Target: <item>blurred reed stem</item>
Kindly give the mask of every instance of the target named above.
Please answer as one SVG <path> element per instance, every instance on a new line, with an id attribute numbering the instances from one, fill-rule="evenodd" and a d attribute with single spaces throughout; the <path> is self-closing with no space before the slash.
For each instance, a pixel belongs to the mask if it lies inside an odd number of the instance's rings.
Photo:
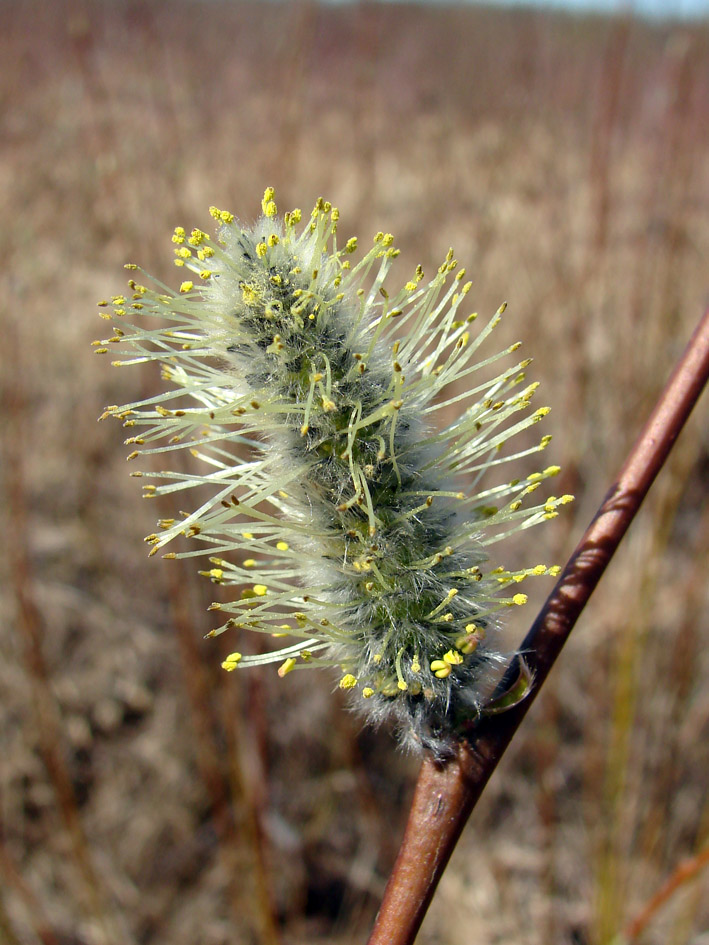
<path id="1" fill-rule="evenodd" d="M 0 899 L 0 941 L 7 945 L 23 945 L 20 939 L 15 935 L 8 915 L 6 911 L 1 896 Z"/>
<path id="2" fill-rule="evenodd" d="M 232 797 L 242 799 L 243 815 L 236 828 L 241 828 L 250 856 L 252 868 L 251 882 L 253 895 L 253 910 L 259 929 L 259 942 L 263 945 L 280 945 L 281 939 L 271 885 L 268 861 L 268 846 L 263 828 L 259 795 L 264 789 L 263 771 L 258 778 L 253 775 L 254 758 L 247 759 L 247 749 L 243 743 L 239 724 L 235 721 L 244 716 L 244 709 L 239 703 L 239 693 L 235 685 L 223 685 L 222 697 L 225 726 L 226 753 Z M 234 876 L 234 894 L 241 902 L 243 887 L 243 877 Z"/>
<path id="3" fill-rule="evenodd" d="M 186 685 L 192 723 L 195 732 L 197 765 L 210 805 L 219 856 L 223 859 L 226 873 L 230 878 L 229 903 L 235 927 L 243 922 L 244 914 L 251 911 L 263 945 L 281 945 L 266 863 L 266 850 L 256 792 L 248 789 L 248 778 L 238 740 L 233 734 L 234 720 L 240 717 L 240 710 L 233 705 L 234 695 L 222 687 L 219 711 L 215 710 L 215 703 L 194 630 L 202 624 L 203 614 L 196 614 L 190 592 L 195 575 L 178 558 L 165 569 L 172 620 L 176 631 L 182 670 Z M 237 864 L 242 841 L 247 848 L 253 867 L 254 896 L 246 895 Z M 224 731 L 225 749 L 220 751 L 216 735 L 219 730 Z M 239 811 L 243 812 L 244 830 L 238 831 Z M 260 795 L 264 795 L 265 781 L 262 777 Z M 165 505 L 164 512 L 168 516 L 172 507 Z"/>
<path id="4" fill-rule="evenodd" d="M 74 787 L 67 763 L 60 708 L 54 695 L 42 645 L 44 622 L 35 598 L 28 540 L 29 529 L 25 488 L 25 464 L 27 412 L 18 330 L 14 323 L 4 318 L 3 330 L 8 364 L 14 365 L 12 381 L 8 379 L 2 392 L 3 410 L 7 423 L 3 446 L 6 496 L 9 503 L 7 546 L 12 549 L 10 575 L 17 607 L 16 627 L 21 639 L 23 656 L 31 691 L 31 698 L 38 749 L 52 787 L 58 810 L 70 843 L 71 852 L 81 884 L 79 897 L 87 919 L 100 929 L 106 945 L 130 943 L 132 939 L 112 906 L 96 872 L 79 813 Z"/>
<path id="5" fill-rule="evenodd" d="M 12 890 L 23 904 L 26 916 L 37 939 L 44 945 L 61 945 L 51 928 L 41 902 L 32 889 L 24 880 L 7 848 L 0 824 L 0 934 L 0 942 L 10 945 L 20 945 L 20 940 L 15 936 L 10 918 L 5 909 L 2 892 Z"/>

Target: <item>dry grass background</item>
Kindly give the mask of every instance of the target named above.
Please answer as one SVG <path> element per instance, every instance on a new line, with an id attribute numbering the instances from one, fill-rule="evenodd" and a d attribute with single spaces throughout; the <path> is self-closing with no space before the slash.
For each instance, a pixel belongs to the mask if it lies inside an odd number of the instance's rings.
<path id="1" fill-rule="evenodd" d="M 265 184 L 275 184 L 282 205 L 308 206 L 322 193 L 340 207 L 344 229 L 365 237 L 381 228 L 397 234 L 402 279 L 420 261 L 430 271 L 451 244 L 476 281 L 471 297 L 481 313 L 511 302 L 499 341 L 523 340 L 553 411 L 546 428 L 557 435 L 548 456 L 565 468 L 559 489 L 577 493 L 576 508 L 513 552 L 526 561 L 563 560 L 602 495 L 708 299 L 709 274 L 709 29 L 521 12 L 363 5 L 323 9 L 313 3 L 37 2 L 2 3 L 0 98 L 2 449 L 0 684 L 0 942 L 54 945 L 358 944 L 365 940 L 401 830 L 417 763 L 395 751 L 387 732 L 361 732 L 323 674 L 223 674 L 218 642 L 202 642 L 212 588 L 177 562 L 147 561 L 141 536 L 153 530 L 156 509 L 139 501 L 139 483 L 127 476 L 120 429 L 94 421 L 104 406 L 157 388 L 157 371 L 114 371 L 88 347 L 101 330 L 94 301 L 123 289 L 126 259 L 174 282 L 170 235 L 175 224 L 208 227 L 210 203 L 253 219 Z M 709 442 L 705 401 L 696 414 L 467 830 L 419 937 L 422 945 L 607 945 L 681 863 L 709 844 L 709 621 L 707 617 Z M 642 945 L 707 945 L 709 877 L 700 875 L 683 885 L 636 939 Z M 519 639 L 531 610 L 510 630 Z"/>

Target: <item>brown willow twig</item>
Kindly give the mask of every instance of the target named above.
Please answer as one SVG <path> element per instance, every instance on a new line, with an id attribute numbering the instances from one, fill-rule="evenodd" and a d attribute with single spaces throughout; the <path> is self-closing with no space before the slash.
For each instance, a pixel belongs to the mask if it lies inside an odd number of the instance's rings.
<path id="1" fill-rule="evenodd" d="M 368 945 L 412 945 L 441 876 L 473 808 L 513 736 L 520 725 L 667 456 L 709 378 L 709 313 L 707 309 L 621 470 L 520 647 L 534 679 L 527 697 L 506 712 L 482 717 L 461 741 L 455 756 L 441 764 L 428 755 L 422 763 L 403 840 Z"/>

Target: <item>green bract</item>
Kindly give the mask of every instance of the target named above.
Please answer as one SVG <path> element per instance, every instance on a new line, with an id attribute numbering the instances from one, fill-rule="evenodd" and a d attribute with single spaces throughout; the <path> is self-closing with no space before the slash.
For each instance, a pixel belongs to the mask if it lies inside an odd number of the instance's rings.
<path id="1" fill-rule="evenodd" d="M 180 521 L 162 520 L 158 532 L 147 537 L 154 553 L 176 538 L 188 538 L 186 549 L 167 557 L 210 556 L 206 576 L 235 590 L 233 601 L 211 605 L 225 620 L 213 633 L 255 631 L 293 641 L 264 655 L 233 654 L 222 664 L 228 670 L 278 661 L 280 675 L 309 666 L 338 666 L 340 682 L 372 721 L 394 717 L 406 741 L 444 752 L 464 720 L 481 711 L 490 686 L 492 664 L 504 659 L 494 641 L 497 611 L 527 599 L 509 589 L 529 575 L 557 572 L 543 565 L 513 572 L 489 561 L 489 545 L 555 514 L 568 495 L 525 507 L 522 502 L 558 467 L 501 483 L 495 476 L 505 463 L 546 447 L 549 437 L 512 455 L 504 450 L 510 438 L 543 418 L 548 408 L 529 409 L 535 387 L 525 381 L 526 360 L 511 364 L 496 374 L 491 365 L 516 351 L 518 344 L 481 359 L 477 351 L 499 321 L 504 307 L 475 334 L 476 316 L 463 308 L 470 288 L 450 251 L 430 283 L 420 267 L 400 291 L 384 287 L 397 252 L 390 234 L 377 233 L 372 248 L 355 263 L 356 239 L 337 247 L 338 211 L 320 199 L 305 225 L 297 209 L 279 220 L 271 187 L 264 194 L 262 218 L 251 228 L 240 226 L 229 212 L 210 210 L 220 224 L 216 240 L 201 231 L 175 230 L 176 264 L 193 275 L 175 291 L 153 281 L 153 289 L 130 281 L 130 294 L 101 303 L 114 326 L 115 336 L 96 343 L 101 354 L 114 344 L 123 364 L 160 361 L 169 390 L 142 401 L 106 409 L 132 429 L 133 457 L 187 448 L 201 462 L 200 472 L 141 472 L 161 483 L 145 487 L 147 497 L 208 486 L 211 496 Z"/>

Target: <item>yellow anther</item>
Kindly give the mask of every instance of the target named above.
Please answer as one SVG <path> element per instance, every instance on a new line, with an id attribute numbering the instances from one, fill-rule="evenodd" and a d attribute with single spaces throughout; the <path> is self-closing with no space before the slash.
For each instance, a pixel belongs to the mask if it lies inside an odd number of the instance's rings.
<path id="1" fill-rule="evenodd" d="M 362 691 L 362 696 L 367 699 L 372 697 L 374 694 L 374 690 L 370 687 L 365 687 Z"/>
<path id="2" fill-rule="evenodd" d="M 268 588 L 266 585 L 260 584 L 255 584 L 253 587 L 253 591 L 256 596 L 264 596 L 267 594 Z"/>
<path id="3" fill-rule="evenodd" d="M 251 568 L 255 566 L 257 562 L 254 558 L 250 558 L 243 561 L 243 567 L 247 568 Z"/>
<path id="4" fill-rule="evenodd" d="M 468 655 L 475 652 L 479 644 L 479 638 L 473 634 L 466 637 L 462 637 L 457 640 L 455 645 L 460 652 Z"/>
<path id="5" fill-rule="evenodd" d="M 443 679 L 448 677 L 452 670 L 451 664 L 442 660 L 433 660 L 430 665 L 431 670 L 437 678 Z"/>
<path id="6" fill-rule="evenodd" d="M 191 291 L 194 287 L 193 281 L 185 281 L 181 283 L 180 289 L 180 293 L 187 293 Z"/>
<path id="7" fill-rule="evenodd" d="M 289 546 L 287 542 L 283 541 L 279 541 L 276 545 L 276 548 L 281 551 L 285 551 L 289 550 Z"/>
<path id="8" fill-rule="evenodd" d="M 267 250 L 267 245 L 263 242 L 259 242 L 256 247 L 256 252 L 260 259 L 266 256 Z"/>
<path id="9" fill-rule="evenodd" d="M 272 218 L 277 215 L 277 207 L 274 201 L 275 191 L 274 187 L 266 187 L 262 201 L 262 211 L 266 217 Z"/>
<path id="10" fill-rule="evenodd" d="M 443 659 L 445 662 L 451 665 L 457 665 L 462 664 L 464 660 L 460 653 L 453 650 L 449 650 L 444 654 Z"/>
<path id="11" fill-rule="evenodd" d="M 222 668 L 228 672 L 235 670 L 242 659 L 242 653 L 234 652 L 226 657 L 226 659 L 221 663 Z"/>
<path id="12" fill-rule="evenodd" d="M 526 594 L 519 593 L 512 596 L 512 603 L 519 606 L 523 605 L 527 602 L 528 598 Z"/>
<path id="13" fill-rule="evenodd" d="M 296 662 L 295 658 L 291 657 L 286 659 L 283 664 L 279 667 L 278 672 L 278 676 L 282 678 L 294 669 Z"/>
<path id="14" fill-rule="evenodd" d="M 341 678 L 339 682 L 339 687 L 345 690 L 353 689 L 357 684 L 357 680 L 355 676 L 351 674 L 347 674 Z"/>

